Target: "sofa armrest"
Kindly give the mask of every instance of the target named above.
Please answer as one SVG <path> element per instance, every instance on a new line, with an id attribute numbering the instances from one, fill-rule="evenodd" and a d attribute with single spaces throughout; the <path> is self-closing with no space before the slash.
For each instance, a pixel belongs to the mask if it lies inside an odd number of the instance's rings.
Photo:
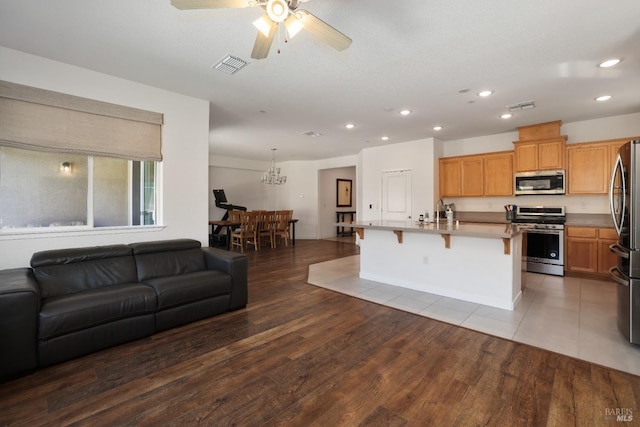
<path id="1" fill-rule="evenodd" d="M 40 291 L 33 274 L 31 268 L 19 268 L 0 271 L 0 342 L 2 346 L 0 353 L 0 382 L 4 381 L 36 369 L 38 363 L 37 358 L 37 329 L 40 304 Z"/>
<path id="2" fill-rule="evenodd" d="M 245 255 L 210 247 L 202 247 L 205 254 L 206 263 L 209 270 L 218 270 L 230 274 L 232 278 L 232 286 L 230 310 L 234 310 L 246 307 L 248 299 L 248 290 L 247 286 L 248 270 L 248 259 Z"/>

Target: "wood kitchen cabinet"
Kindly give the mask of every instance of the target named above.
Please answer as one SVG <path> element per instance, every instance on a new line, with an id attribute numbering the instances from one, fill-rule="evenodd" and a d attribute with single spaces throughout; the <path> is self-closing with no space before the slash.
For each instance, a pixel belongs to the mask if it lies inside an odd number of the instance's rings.
<path id="1" fill-rule="evenodd" d="M 566 227 L 565 258 L 565 270 L 567 271 L 600 274 L 607 274 L 610 267 L 617 264 L 617 259 L 609 250 L 609 246 L 617 241 L 617 236 L 613 228 L 578 227 L 572 226 Z"/>
<path id="2" fill-rule="evenodd" d="M 513 172 L 513 164 L 514 154 L 512 151 L 489 154 L 484 157 L 484 196 L 512 196 L 514 191 Z"/>
<path id="3" fill-rule="evenodd" d="M 598 228 L 598 273 L 603 274 L 608 274 L 609 269 L 613 266 L 618 265 L 618 257 L 610 252 L 609 246 L 615 243 L 617 243 L 618 239 L 615 229 L 611 228 Z"/>
<path id="4" fill-rule="evenodd" d="M 513 195 L 513 151 L 506 151 L 477 155 L 459 156 L 439 159 L 439 183 L 440 197 L 467 197 Z"/>
<path id="5" fill-rule="evenodd" d="M 574 144 L 576 145 L 567 147 L 567 157 L 568 169 L 567 190 L 568 194 L 606 194 L 608 191 L 611 168 L 609 160 L 609 146 L 606 144 Z"/>
<path id="6" fill-rule="evenodd" d="M 575 195 L 580 194 L 608 194 L 610 177 L 615 161 L 619 147 L 632 138 L 624 138 L 622 139 L 608 140 L 595 142 L 574 144 L 568 145 L 566 149 L 568 166 L 567 171 L 567 193 Z"/>
<path id="7" fill-rule="evenodd" d="M 554 138 L 535 141 L 514 141 L 515 163 L 515 171 L 518 172 L 543 170 L 564 169 L 564 159 L 566 136 L 559 136 Z"/>
<path id="8" fill-rule="evenodd" d="M 484 165 L 482 156 L 469 156 L 461 159 L 460 166 L 461 164 L 461 196 L 482 196 L 483 194 Z"/>
<path id="9" fill-rule="evenodd" d="M 456 157 L 454 158 L 439 158 L 439 187 L 440 197 L 456 197 L 461 195 L 461 159 Z"/>

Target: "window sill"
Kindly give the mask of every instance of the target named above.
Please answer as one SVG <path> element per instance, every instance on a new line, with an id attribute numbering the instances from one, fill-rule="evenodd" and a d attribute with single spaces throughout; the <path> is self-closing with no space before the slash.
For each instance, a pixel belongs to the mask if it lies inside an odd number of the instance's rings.
<path id="1" fill-rule="evenodd" d="M 0 241 L 5 240 L 15 240 L 44 238 L 63 237 L 86 236 L 97 235 L 135 233 L 152 232 L 158 232 L 164 230 L 167 226 L 155 225 L 148 225 L 144 226 L 127 226 L 105 227 L 89 227 L 85 226 L 65 227 L 48 227 L 18 228 L 14 229 L 8 228 L 0 229 Z"/>

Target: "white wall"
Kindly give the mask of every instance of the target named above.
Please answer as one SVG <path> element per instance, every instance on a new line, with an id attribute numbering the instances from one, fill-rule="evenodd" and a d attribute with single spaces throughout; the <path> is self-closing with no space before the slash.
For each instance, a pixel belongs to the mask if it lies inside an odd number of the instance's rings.
<path id="1" fill-rule="evenodd" d="M 209 105 L 207 101 L 193 98 L 39 57 L 0 47 L 0 79 L 16 83 L 127 106 L 163 113 L 164 121 L 162 136 L 163 161 L 160 168 L 161 203 L 163 207 L 162 223 L 165 227 L 139 231 L 123 230 L 116 232 L 95 231 L 13 236 L 0 236 L 0 269 L 27 266 L 32 253 L 40 250 L 178 238 L 194 238 L 208 245 L 207 196 Z"/>
<path id="2" fill-rule="evenodd" d="M 215 206 L 215 200 L 212 189 L 223 189 L 229 204 L 245 207 L 249 210 L 266 209 L 275 210 L 275 197 L 274 192 L 278 186 L 267 186 L 262 184 L 260 179 L 269 166 L 268 162 L 247 161 L 240 159 L 210 155 L 209 164 L 208 216 L 210 220 L 221 220 L 226 211 Z"/>
<path id="3" fill-rule="evenodd" d="M 365 149 L 360 152 L 358 177 L 358 206 L 359 220 L 373 220 L 381 218 L 381 172 L 404 169 L 411 169 L 413 178 L 412 189 L 413 194 L 412 217 L 416 218 L 427 210 L 432 214 L 435 204 L 434 176 L 437 176 L 436 158 L 439 142 L 432 138 Z"/>

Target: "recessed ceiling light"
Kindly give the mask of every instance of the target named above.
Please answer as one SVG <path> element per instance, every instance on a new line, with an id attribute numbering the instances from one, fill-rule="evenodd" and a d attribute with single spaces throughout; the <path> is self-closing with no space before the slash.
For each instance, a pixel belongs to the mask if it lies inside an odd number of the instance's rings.
<path id="1" fill-rule="evenodd" d="M 444 128 L 441 126 L 435 126 L 434 125 L 433 130 L 438 131 L 442 130 Z"/>
<path id="2" fill-rule="evenodd" d="M 382 135 L 381 140 L 385 141 L 389 140 L 389 137 L 387 136 L 383 136 Z"/>
<path id="3" fill-rule="evenodd" d="M 402 111 L 401 109 L 400 114 L 404 116 L 411 114 L 412 111 L 407 109 L 403 110 Z"/>
<path id="4" fill-rule="evenodd" d="M 345 128 L 350 129 L 351 129 L 355 128 L 355 124 L 351 123 L 347 123 L 345 126 Z"/>
<path id="5" fill-rule="evenodd" d="M 500 116 L 503 119 L 508 119 L 512 117 L 512 114 L 510 113 L 505 113 Z"/>
<path id="6" fill-rule="evenodd" d="M 493 92 L 489 90 L 485 90 L 478 93 L 478 96 L 482 97 L 486 97 L 491 95 Z"/>
<path id="7" fill-rule="evenodd" d="M 615 58 L 611 58 L 613 59 L 609 59 L 599 64 L 599 67 L 604 68 L 606 68 L 614 66 L 621 62 L 621 59 Z"/>
<path id="8" fill-rule="evenodd" d="M 597 101 L 602 102 L 610 100 L 613 97 L 610 95 L 603 95 L 596 98 L 594 99 Z"/>

